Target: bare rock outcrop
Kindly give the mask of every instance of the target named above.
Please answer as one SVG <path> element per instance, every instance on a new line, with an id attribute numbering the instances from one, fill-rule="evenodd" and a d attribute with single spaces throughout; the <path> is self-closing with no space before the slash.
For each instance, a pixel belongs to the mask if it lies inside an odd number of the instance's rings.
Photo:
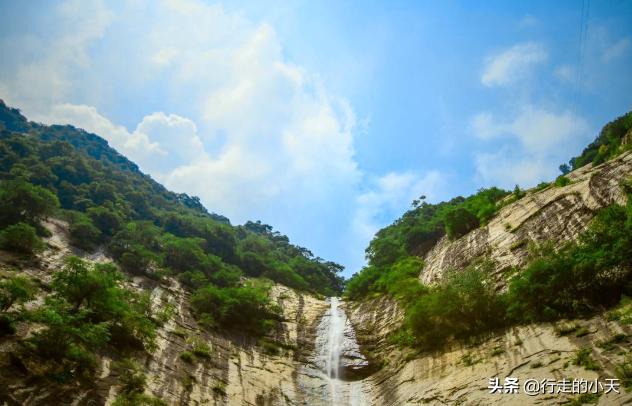
<path id="1" fill-rule="evenodd" d="M 499 274 L 498 280 L 501 285 L 506 281 L 499 275 L 512 267 L 524 265 L 527 257 L 529 242 L 541 243 L 547 241 L 560 245 L 577 237 L 585 228 L 597 210 L 614 203 L 625 204 L 625 196 L 620 186 L 621 181 L 632 174 L 632 151 L 595 167 L 588 165 L 567 175 L 572 184 L 562 187 L 550 186 L 542 190 L 528 193 L 525 197 L 502 208 L 499 212 L 486 226 L 476 229 L 456 240 L 452 241 L 444 236 L 424 257 L 425 267 L 420 273 L 420 280 L 427 284 L 439 281 L 447 270 L 462 269 L 479 259 L 490 259 L 494 264 L 495 272 Z"/>
<path id="2" fill-rule="evenodd" d="M 440 351 L 419 353 L 390 344 L 387 337 L 398 328 L 401 322 L 401 311 L 394 301 L 383 298 L 348 304 L 348 314 L 355 327 L 363 348 L 370 348 L 373 359 L 381 359 L 382 368 L 362 382 L 366 404 L 388 406 L 411 405 L 516 405 L 561 404 L 579 397 L 576 393 L 540 393 L 533 395 L 526 394 L 522 385 L 530 379 L 560 382 L 564 379 L 592 382 L 596 379 L 606 387 L 599 390 L 598 405 L 620 405 L 632 402 L 632 394 L 620 387 L 605 394 L 608 380 L 617 377 L 616 368 L 623 362 L 632 342 L 632 327 L 629 323 L 610 320 L 602 316 L 584 320 L 570 320 L 516 327 L 496 333 L 472 343 L 458 343 Z M 516 394 L 491 393 L 489 381 L 497 377 L 502 386 L 507 377 L 518 379 L 519 389 Z M 598 370 L 589 370 L 583 365 L 577 365 L 576 359 L 580 351 L 586 352 Z M 632 303 L 623 306 L 629 311 Z"/>

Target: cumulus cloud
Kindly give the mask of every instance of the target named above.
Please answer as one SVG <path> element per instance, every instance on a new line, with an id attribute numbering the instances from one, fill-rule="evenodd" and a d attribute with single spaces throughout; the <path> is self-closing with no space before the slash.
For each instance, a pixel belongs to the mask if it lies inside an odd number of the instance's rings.
<path id="1" fill-rule="evenodd" d="M 142 169 L 160 179 L 164 178 L 166 174 L 180 166 L 207 159 L 203 145 L 197 133 L 197 128 L 192 120 L 172 114 L 168 115 L 162 112 L 156 112 L 144 117 L 134 130 L 130 132 L 124 127 L 113 123 L 98 112 L 96 108 L 91 106 L 64 103 L 52 106 L 49 116 L 42 117 L 44 123 L 69 123 L 85 130 L 102 136 L 108 140 L 111 145 L 123 154 L 133 159 Z"/>
<path id="2" fill-rule="evenodd" d="M 58 20 L 56 24 L 46 27 L 40 37 L 21 38 L 15 42 L 29 47 L 17 50 L 9 59 L 10 68 L 0 85 L 2 96 L 8 103 L 23 107 L 34 120 L 45 114 L 52 104 L 66 101 L 76 90 L 76 86 L 81 85 L 75 80 L 78 70 L 91 68 L 91 59 L 87 52 L 90 44 L 103 37 L 114 16 L 102 1 L 86 2 L 79 0 L 68 0 L 57 5 L 54 15 Z M 50 32 L 45 30 L 56 30 Z"/>
<path id="3" fill-rule="evenodd" d="M 406 172 L 391 172 L 383 176 L 375 178 L 370 181 L 369 189 L 356 197 L 357 209 L 354 213 L 350 241 L 354 242 L 354 251 L 356 255 L 353 260 L 354 268 L 358 269 L 363 263 L 363 257 L 364 249 L 377 231 L 391 222 L 409 208 L 412 201 L 422 195 L 426 196 L 428 200 L 435 201 L 442 197 L 441 191 L 445 182 L 444 176 L 436 171 L 430 171 L 423 174 L 408 171 Z"/>
<path id="4" fill-rule="evenodd" d="M 553 178 L 557 172 L 558 165 L 568 159 L 568 151 L 578 151 L 590 139 L 589 127 L 584 119 L 568 111 L 558 112 L 528 105 L 522 108 L 519 113 L 507 120 L 498 119 L 491 113 L 481 113 L 472 118 L 471 127 L 474 135 L 483 140 L 498 139 L 500 147 L 497 152 L 475 154 L 476 175 L 483 184 L 498 184 L 504 187 L 510 187 L 517 183 L 523 186 L 530 186 L 540 181 Z"/>
<path id="5" fill-rule="evenodd" d="M 604 49 L 602 56 L 602 60 L 605 62 L 609 62 L 613 60 L 622 56 L 629 50 L 632 43 L 630 38 L 622 38 Z"/>
<path id="6" fill-rule="evenodd" d="M 573 82 L 576 78 L 576 72 L 575 68 L 569 65 L 561 65 L 556 68 L 553 73 L 555 77 L 559 80 L 563 82 Z"/>
<path id="7" fill-rule="evenodd" d="M 428 194 L 438 183 L 438 174 L 392 173 L 362 188 L 369 176 L 360 170 L 354 156 L 354 138 L 358 121 L 349 102 L 328 90 L 316 75 L 286 59 L 282 45 L 273 27 L 265 22 L 255 23 L 238 14 L 228 13 L 221 5 L 192 0 L 166 0 L 159 2 L 137 0 L 117 4 L 126 12 L 113 12 L 98 2 L 65 2 L 51 18 L 59 28 L 32 42 L 21 37 L 13 40 L 24 45 L 10 76 L 0 78 L 0 92 L 7 101 L 22 109 L 30 118 L 49 123 L 69 123 L 99 135 L 172 190 L 198 195 L 209 209 L 228 216 L 235 223 L 258 218 L 289 234 L 293 240 L 308 245 L 321 255 L 345 262 L 350 254 L 339 249 L 344 245 L 354 245 L 360 254 L 375 230 L 387 220 L 402 213 L 394 206 L 409 203 L 419 191 Z M 113 107 L 119 100 L 125 103 L 126 114 Z M 28 61 L 20 55 L 40 55 Z"/>
<path id="8" fill-rule="evenodd" d="M 538 19 L 531 15 L 527 14 L 520 19 L 518 23 L 518 27 L 522 29 L 531 28 L 538 25 L 539 21 Z"/>
<path id="9" fill-rule="evenodd" d="M 489 87 L 496 86 L 506 86 L 517 82 L 527 77 L 536 66 L 547 60 L 548 54 L 542 45 L 532 42 L 526 42 L 528 43 L 518 44 L 486 59 L 485 66 L 481 79 L 482 84 Z"/>

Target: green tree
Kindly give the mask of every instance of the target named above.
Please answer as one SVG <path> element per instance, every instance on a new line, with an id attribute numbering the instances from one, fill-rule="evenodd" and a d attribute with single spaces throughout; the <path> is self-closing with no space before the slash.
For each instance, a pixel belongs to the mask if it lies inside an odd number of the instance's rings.
<path id="1" fill-rule="evenodd" d="M 0 311 L 5 312 L 14 304 L 18 303 L 22 303 L 32 299 L 36 289 L 31 280 L 22 276 L 13 276 L 0 281 Z"/>
<path id="2" fill-rule="evenodd" d="M 256 335 L 263 335 L 271 328 L 278 315 L 271 306 L 268 294 L 268 287 L 260 283 L 251 282 L 241 286 L 222 289 L 213 285 L 209 285 L 196 291 L 191 300 L 191 304 L 202 320 L 206 320 L 208 324 L 214 324 L 231 329 L 238 329 Z"/>
<path id="3" fill-rule="evenodd" d="M 85 311 L 91 316 L 93 320 L 107 322 L 109 327 L 108 331 L 116 341 L 123 345 L 149 348 L 153 346 L 155 335 L 155 325 L 151 318 L 152 314 L 149 296 L 144 294 L 140 294 L 121 287 L 123 277 L 114 265 L 108 263 L 91 265 L 76 257 L 69 257 L 65 267 L 54 275 L 52 285 L 55 296 L 65 301 L 73 312 Z"/>
<path id="4" fill-rule="evenodd" d="M 104 235 L 113 236 L 122 224 L 123 220 L 121 215 L 117 212 L 104 206 L 100 206 L 96 207 L 92 207 L 87 210 L 87 214 L 94 224 Z"/>
<path id="5" fill-rule="evenodd" d="M 459 272 L 455 272 L 451 275 L 440 285 L 431 289 L 427 294 L 423 295 L 411 306 L 406 315 L 406 324 L 413 332 L 419 344 L 426 348 L 432 348 L 442 344 L 451 338 L 462 338 L 478 334 L 504 325 L 505 306 L 502 298 L 496 294 L 494 287 L 484 272 L 472 268 Z"/>
<path id="6" fill-rule="evenodd" d="M 479 226 L 479 219 L 467 209 L 459 207 L 447 213 L 445 217 L 445 223 L 446 233 L 450 239 L 456 239 L 466 234 Z"/>
<path id="7" fill-rule="evenodd" d="M 9 226 L 0 232 L 0 246 L 4 249 L 27 255 L 32 255 L 43 247 L 43 243 L 37 234 L 35 228 L 28 224 L 24 223 L 18 223 Z"/>
<path id="8" fill-rule="evenodd" d="M 8 225 L 24 222 L 34 226 L 37 226 L 41 220 L 53 214 L 59 204 L 57 197 L 47 189 L 29 183 L 23 180 L 0 181 L 0 227 L 5 227 Z"/>
<path id="9" fill-rule="evenodd" d="M 76 246 L 85 250 L 90 251 L 99 243 L 102 237 L 101 231 L 95 226 L 90 218 L 82 214 L 81 213 L 71 224 L 69 230 L 71 243 Z"/>

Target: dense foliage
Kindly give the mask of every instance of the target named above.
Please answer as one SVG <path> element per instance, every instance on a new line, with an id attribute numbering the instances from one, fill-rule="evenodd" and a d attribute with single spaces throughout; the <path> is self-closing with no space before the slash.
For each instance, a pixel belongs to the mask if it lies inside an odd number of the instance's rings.
<path id="1" fill-rule="evenodd" d="M 497 188 L 480 189 L 476 194 L 466 198 L 457 197 L 449 201 L 436 204 L 429 204 L 421 199 L 413 202 L 413 207 L 391 225 L 378 231 L 366 250 L 368 265 L 348 281 L 346 288 L 346 295 L 351 298 L 359 298 L 370 292 L 385 292 L 387 286 L 403 272 L 418 274 L 421 269 L 420 262 L 414 260 L 414 256 L 421 257 L 445 234 L 451 239 L 455 239 L 489 221 L 503 204 L 503 198 L 512 198 L 523 193 L 518 187 L 510 197 L 510 193 Z"/>
<path id="2" fill-rule="evenodd" d="M 153 349 L 157 327 L 168 317 L 164 310 L 152 311 L 149 295 L 127 288 L 124 277 L 112 263 L 105 263 L 92 265 L 76 257 L 68 257 L 65 267 L 53 273 L 52 280 L 45 290 L 39 290 L 37 284 L 27 277 L 13 272 L 0 274 L 0 335 L 14 334 L 14 324 L 20 321 L 36 322 L 38 326 L 23 343 L 20 358 L 35 358 L 46 376 L 58 381 L 91 376 L 98 364 L 96 356 L 102 351 L 132 352 Z M 43 299 L 39 304 L 34 302 L 27 308 L 19 305 L 33 299 L 37 296 Z"/>
<path id="3" fill-rule="evenodd" d="M 537 251 L 532 262 L 511 281 L 508 297 L 508 316 L 510 320 L 527 321 L 539 321 L 584 315 L 601 308 L 613 306 L 619 302 L 623 294 L 632 295 L 632 196 L 628 194 L 629 201 L 626 207 L 614 205 L 600 211 L 588 230 L 581 237 L 578 243 L 571 243 L 558 250 L 546 246 Z"/>
<path id="4" fill-rule="evenodd" d="M 156 278 L 169 274 L 176 276 L 191 289 L 200 291 L 196 298 L 212 291 L 220 298 L 236 293 L 244 303 L 252 299 L 253 308 L 259 306 L 260 289 L 242 283 L 244 276 L 268 278 L 294 288 L 329 295 L 339 294 L 343 286 L 340 265 L 317 258 L 307 249 L 291 244 L 288 238 L 262 222 L 248 222 L 241 226 L 232 226 L 225 217 L 207 212 L 197 197 L 172 193 L 139 171 L 137 166 L 110 148 L 102 138 L 70 126 L 46 126 L 29 122 L 16 110 L 7 107 L 0 101 L 0 247 L 31 256 L 41 245 L 40 237 L 47 235 L 41 221 L 53 215 L 61 216 L 70 222 L 69 231 L 71 242 L 78 247 L 89 251 L 101 246 L 109 251 L 123 270 Z M 230 328 L 227 315 L 233 310 L 238 313 L 239 306 L 222 304 L 220 313 L 212 313 L 217 325 Z M 253 331 L 261 331 L 258 325 L 244 327 Z"/>
<path id="5" fill-rule="evenodd" d="M 429 204 L 420 199 L 413 202 L 413 207 L 393 224 L 379 231 L 366 250 L 369 264 L 347 282 L 345 295 L 352 300 L 372 295 L 387 294 L 397 299 L 406 311 L 405 324 L 396 338 L 409 345 L 432 348 L 450 340 L 473 336 L 513 324 L 554 320 L 567 317 L 580 317 L 617 304 L 626 295 L 632 295 L 632 186 L 628 179 L 622 186 L 628 197 L 627 207 L 616 205 L 602 209 L 579 239 L 558 249 L 547 243 L 531 247 L 530 262 L 522 269 L 514 269 L 507 292 L 499 293 L 489 275 L 490 264 L 484 261 L 473 264 L 465 270 L 453 270 L 440 284 L 430 287 L 419 283 L 418 276 L 423 267 L 421 259 L 444 235 L 453 240 L 488 222 L 501 207 L 523 197 L 525 193 L 517 186 L 511 194 L 495 188 L 485 189 L 467 198 L 458 197 L 448 202 Z M 559 166 L 563 173 L 553 184 L 560 188 L 572 183 L 566 173 L 590 162 L 598 164 L 632 147 L 632 111 L 606 125 L 596 140 L 585 149 L 581 156 L 572 159 L 569 165 Z M 535 187 L 536 192 L 551 185 L 543 183 Z"/>
<path id="6" fill-rule="evenodd" d="M 580 155 L 571 159 L 569 163 L 572 169 L 576 169 L 590 163 L 597 165 L 619 154 L 624 151 L 632 148 L 632 112 L 629 112 L 621 116 L 604 126 L 597 138 L 583 150 Z M 564 163 L 560 168 L 564 174 L 562 167 L 567 168 Z"/>
<path id="7" fill-rule="evenodd" d="M 406 327 L 412 334 L 414 338 L 414 342 L 428 348 L 436 347 L 451 338 L 461 339 L 482 333 L 503 325 L 505 319 L 503 298 L 496 294 L 493 285 L 484 271 L 472 267 L 462 271 L 452 273 L 440 284 L 429 289 L 427 293 L 419 296 L 411 301 L 407 302 Z"/>
<path id="8" fill-rule="evenodd" d="M 628 198 L 627 206 L 613 205 L 602 209 L 579 239 L 556 249 L 549 243 L 531 247 L 529 263 L 523 269 L 515 269 L 506 292 L 498 292 L 490 275 L 491 263 L 485 261 L 473 264 L 465 270 L 453 270 L 440 284 L 430 287 L 420 284 L 417 277 L 421 268 L 421 260 L 410 257 L 399 261 L 380 272 L 378 267 L 367 267 L 360 276 L 349 281 L 347 294 L 354 299 L 368 293 L 392 295 L 399 301 L 406 313 L 405 324 L 396 337 L 401 342 L 427 349 L 439 346 L 452 339 L 461 339 L 485 333 L 501 327 L 517 324 L 586 316 L 619 303 L 623 297 L 632 295 L 632 180 L 622 184 Z"/>

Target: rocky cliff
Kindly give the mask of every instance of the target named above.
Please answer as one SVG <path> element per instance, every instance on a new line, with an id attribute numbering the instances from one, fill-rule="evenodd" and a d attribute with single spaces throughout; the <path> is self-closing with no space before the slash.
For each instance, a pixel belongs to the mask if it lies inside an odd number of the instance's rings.
<path id="1" fill-rule="evenodd" d="M 529 242 L 542 243 L 548 241 L 560 245 L 569 240 L 576 238 L 594 216 L 596 210 L 614 203 L 625 203 L 625 196 L 620 187 L 620 182 L 632 173 L 632 151 L 593 168 L 590 164 L 566 175 L 571 182 L 568 186 L 557 187 L 553 184 L 542 190 L 529 192 L 526 196 L 502 208 L 488 224 L 473 231 L 454 241 L 444 237 L 436 244 L 424 258 L 425 266 L 420 273 L 420 280 L 424 283 L 432 283 L 440 280 L 443 274 L 450 269 L 461 269 L 479 259 L 492 260 L 500 285 L 507 281 L 501 274 L 513 267 L 524 265 L 527 258 Z"/>
<path id="2" fill-rule="evenodd" d="M 281 285 L 274 285 L 271 290 L 272 299 L 282 311 L 282 320 L 273 334 L 258 341 L 223 332 L 208 332 L 197 325 L 189 307 L 189 293 L 175 280 L 167 279 L 160 283 L 143 277 L 135 277 L 129 283 L 136 288 L 150 291 L 153 306 L 173 308 L 173 316 L 158 330 L 157 349 L 144 358 L 144 367 L 147 377 L 147 392 L 162 399 L 171 405 L 268 405 L 311 404 L 308 393 L 317 393 L 326 383 L 315 365 L 314 346 L 318 324 L 329 305 L 326 301 L 312 295 L 299 293 Z M 112 366 L 115 360 L 107 356 L 101 358 L 99 370 L 94 381 L 83 385 L 43 384 L 38 375 L 38 366 L 20 358 L 18 349 L 20 342 L 35 327 L 24 322 L 16 335 L 7 340 L 0 341 L 1 386 L 5 388 L 0 394 L 6 396 L 5 404 L 28 405 L 72 404 L 81 405 L 112 404 L 119 390 L 117 372 Z M 20 263 L 9 255 L 0 255 L 0 270 L 17 265 L 28 275 L 40 281 L 44 287 L 50 280 L 50 272 L 60 267 L 65 257 L 72 254 L 83 254 L 69 246 L 66 223 L 53 220 L 45 224 L 53 235 L 47 240 L 48 249 L 40 255 L 38 260 L 28 264 Z M 187 361 L 180 356 L 201 341 L 210 347 L 210 355 Z M 108 257 L 101 252 L 84 257 L 93 261 L 108 261 Z"/>
<path id="3" fill-rule="evenodd" d="M 427 404 L 437 405 L 544 404 L 563 404 L 579 397 L 570 393 L 546 393 L 530 396 L 521 391 L 517 394 L 505 394 L 491 393 L 488 388 L 490 379 L 498 377 L 501 383 L 508 377 L 517 378 L 521 384 L 530 379 L 559 381 L 565 378 L 590 381 L 597 379 L 602 382 L 614 377 L 616 366 L 623 361 L 623 353 L 630 348 L 632 328 L 628 322 L 609 321 L 607 317 L 596 317 L 586 320 L 568 320 L 553 324 L 541 324 L 517 327 L 497 333 L 476 342 L 459 344 L 439 352 L 418 354 L 410 350 L 402 350 L 388 342 L 387 335 L 398 327 L 398 318 L 393 316 L 400 313 L 395 302 L 379 299 L 349 306 L 349 316 L 356 327 L 361 342 L 371 349 L 372 356 L 383 361 L 383 369 L 363 381 L 368 405 L 404 405 Z M 620 405 L 632 402 L 632 395 L 620 388 L 620 393 L 610 392 L 592 400 L 601 405 Z M 595 363 L 596 370 L 588 370 L 583 366 L 574 363 L 579 351 L 584 351 Z"/>
<path id="4" fill-rule="evenodd" d="M 521 382 L 530 379 L 545 380 L 579 379 L 604 381 L 616 377 L 616 366 L 622 363 L 632 343 L 630 319 L 617 320 L 616 314 L 630 312 L 632 304 L 624 304 L 622 309 L 586 320 L 565 320 L 557 323 L 535 324 L 497 332 L 475 342 L 456 344 L 440 352 L 422 353 L 400 348 L 390 342 L 389 335 L 401 325 L 403 313 L 394 300 L 382 297 L 348 305 L 348 313 L 361 344 L 373 363 L 379 363 L 383 368 L 365 380 L 364 387 L 369 404 L 389 405 L 422 404 L 486 405 L 491 404 L 560 404 L 569 401 L 615 405 L 632 403 L 632 395 L 623 391 L 579 399 L 572 393 L 546 393 L 530 396 L 524 393 L 504 395 L 489 392 L 489 380 L 498 376 L 501 384 L 507 376 L 516 378 Z M 436 283 L 448 271 L 461 269 L 479 260 L 490 260 L 501 288 L 506 282 L 504 271 L 526 264 L 528 244 L 548 241 L 559 246 L 577 237 L 585 228 L 597 210 L 613 203 L 626 203 L 619 183 L 632 173 L 632 153 L 629 152 L 596 167 L 589 165 L 569 174 L 570 185 L 560 187 L 551 185 L 541 190 L 530 191 L 521 199 L 505 206 L 488 225 L 477 229 L 454 241 L 444 237 L 426 254 L 419 278 L 423 283 Z M 587 366 L 577 359 L 579 353 L 594 362 Z"/>
<path id="5" fill-rule="evenodd" d="M 572 394 L 504 395 L 490 393 L 488 387 L 490 378 L 547 379 L 605 379 L 614 377 L 616 366 L 622 362 L 632 340 L 631 320 L 613 317 L 612 313 L 585 320 L 567 320 L 552 324 L 527 325 L 497 332 L 475 342 L 456 344 L 440 352 L 420 353 L 393 345 L 389 336 L 402 324 L 403 312 L 392 299 L 381 297 L 360 302 L 342 303 L 337 317 L 341 318 L 339 358 L 342 362 L 339 404 L 401 405 L 412 404 L 552 404 L 574 399 Z M 281 308 L 282 320 L 273 333 L 258 341 L 224 331 L 210 332 L 198 326 L 189 309 L 189 293 L 175 280 L 167 278 L 161 282 L 136 276 L 128 284 L 150 292 L 154 307 L 171 307 L 174 315 L 159 329 L 156 351 L 142 357 L 147 379 L 147 392 L 172 405 L 317 405 L 338 404 L 331 398 L 332 382 L 325 370 L 323 357 L 334 314 L 327 300 L 278 285 L 271 287 L 271 298 Z M 568 175 L 571 183 L 563 187 L 550 186 L 542 190 L 529 192 L 525 197 L 504 207 L 489 224 L 453 241 L 443 238 L 426 256 L 420 280 L 425 283 L 437 282 L 448 269 L 458 270 L 479 259 L 491 259 L 500 284 L 505 270 L 525 263 L 528 242 L 552 241 L 557 244 L 573 239 L 585 228 L 597 209 L 624 200 L 618 183 L 632 172 L 632 152 L 595 167 L 587 166 Z M 18 356 L 20 341 L 38 327 L 22 322 L 16 335 L 0 341 L 1 392 L 5 404 L 25 405 L 70 404 L 77 405 L 112 404 L 120 388 L 113 355 L 100 358 L 95 381 L 80 385 L 44 383 L 38 375 L 38 365 Z M 69 246 L 66 223 L 52 219 L 46 225 L 53 235 L 46 240 L 48 247 L 35 261 L 21 262 L 7 253 L 0 256 L 0 269 L 16 266 L 46 287 L 52 270 L 59 268 L 67 255 L 80 254 L 92 261 L 110 260 L 102 251 L 87 256 Z M 621 390 L 590 399 L 604 405 L 632 402 L 632 396 Z M 201 342 L 211 348 L 208 355 L 186 359 L 180 356 Z M 630 313 L 632 304 L 625 304 L 615 312 Z M 579 353 L 592 362 L 586 370 L 586 362 L 576 360 Z"/>

